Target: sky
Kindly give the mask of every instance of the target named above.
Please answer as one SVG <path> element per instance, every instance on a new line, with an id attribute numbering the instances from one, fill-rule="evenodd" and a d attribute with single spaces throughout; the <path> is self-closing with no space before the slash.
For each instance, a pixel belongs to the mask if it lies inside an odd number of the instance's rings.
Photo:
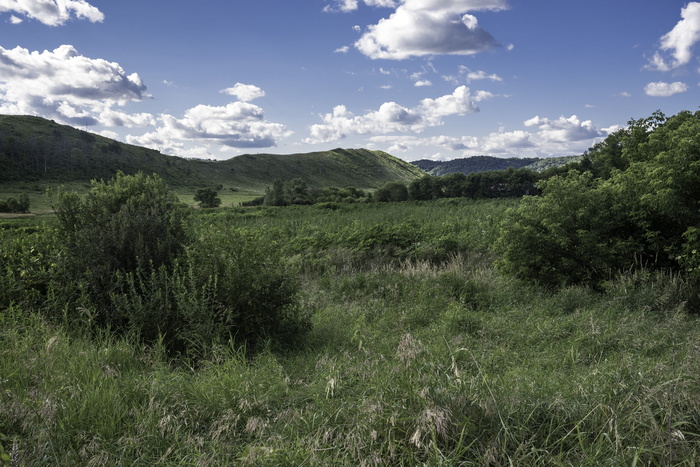
<path id="1" fill-rule="evenodd" d="M 36 115 L 126 142 L 155 149 L 165 154 L 219 160 L 254 153 L 289 154 L 343 148 L 382 150 L 407 161 L 422 159 L 445 160 L 480 155 L 503 157 L 547 157 L 580 154 L 632 119 L 646 118 L 659 109 L 669 117 L 683 110 L 698 111 L 700 91 L 700 2 L 659 0 L 221 0 L 0 0 L 0 114 Z"/>

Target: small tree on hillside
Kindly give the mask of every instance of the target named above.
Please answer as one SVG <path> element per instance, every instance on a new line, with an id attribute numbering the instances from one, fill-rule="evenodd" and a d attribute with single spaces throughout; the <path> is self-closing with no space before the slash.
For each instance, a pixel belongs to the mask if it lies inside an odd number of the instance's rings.
<path id="1" fill-rule="evenodd" d="M 197 190 L 193 200 L 199 202 L 202 208 L 215 208 L 221 205 L 222 201 L 218 196 L 218 192 L 214 189 L 210 188 L 202 188 Z"/>

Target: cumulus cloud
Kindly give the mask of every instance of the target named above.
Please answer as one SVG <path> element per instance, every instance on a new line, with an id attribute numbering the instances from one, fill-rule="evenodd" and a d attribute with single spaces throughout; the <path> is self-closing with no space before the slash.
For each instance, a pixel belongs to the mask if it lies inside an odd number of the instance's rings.
<path id="1" fill-rule="evenodd" d="M 240 83 L 236 83 L 233 87 L 227 88 L 221 91 L 221 92 L 229 95 L 234 96 L 239 100 L 243 102 L 248 102 L 265 96 L 265 92 L 257 86 L 252 85 L 248 85 Z"/>
<path id="2" fill-rule="evenodd" d="M 24 16 L 31 19 L 37 20 L 44 24 L 51 26 L 58 26 L 64 24 L 69 20 L 73 18 L 82 19 L 94 22 L 100 22 L 104 20 L 104 15 L 101 11 L 84 0 L 2 0 L 0 3 L 0 13 L 9 12 Z M 15 25 L 22 20 L 13 14 L 10 21 Z"/>
<path id="3" fill-rule="evenodd" d="M 0 113 L 39 115 L 66 123 L 82 126 L 101 124 L 108 126 L 121 123 L 127 127 L 153 121 L 146 113 L 132 116 L 114 111 L 113 107 L 123 106 L 132 101 L 139 101 L 150 96 L 137 73 L 127 74 L 119 64 L 101 59 L 93 59 L 83 56 L 71 45 L 63 45 L 53 51 L 33 52 L 20 47 L 9 49 L 0 48 Z"/>
<path id="4" fill-rule="evenodd" d="M 360 116 L 356 116 L 343 105 L 336 106 L 332 112 L 322 116 L 323 123 L 312 125 L 310 129 L 310 137 L 304 141 L 308 143 L 324 143 L 340 139 L 353 134 L 385 134 L 395 132 L 413 132 L 418 133 L 429 127 L 442 125 L 444 117 L 455 115 L 464 115 L 480 111 L 476 104 L 477 100 L 466 86 L 459 86 L 453 93 L 433 99 L 429 98 L 423 99 L 415 108 L 408 108 L 393 102 L 383 103 L 378 110 L 370 112 Z"/>
<path id="5" fill-rule="evenodd" d="M 654 97 L 668 97 L 677 94 L 683 93 L 687 91 L 688 87 L 685 83 L 679 82 L 668 83 L 666 82 L 652 82 L 646 85 L 645 90 L 646 95 Z"/>
<path id="6" fill-rule="evenodd" d="M 480 27 L 477 18 L 466 12 L 481 10 L 501 10 L 507 7 L 506 0 L 402 0 L 390 16 L 381 20 L 376 24 L 369 26 L 367 30 L 355 44 L 356 48 L 364 54 L 373 59 L 405 59 L 410 57 L 441 54 L 468 55 L 490 50 L 500 45 L 487 31 Z"/>
<path id="7" fill-rule="evenodd" d="M 186 148 L 186 143 L 211 144 L 226 148 L 261 148 L 275 146 L 279 139 L 287 137 L 293 134 L 282 124 L 265 121 L 263 109 L 244 100 L 264 95 L 264 92 L 255 86 L 241 84 L 228 89 L 237 89 L 238 94 L 228 93 L 235 96 L 241 95 L 240 100 L 221 106 L 198 105 L 187 110 L 181 119 L 168 114 L 159 115 L 160 124 L 156 130 L 139 136 L 131 135 L 127 137 L 127 141 L 133 144 L 138 144 L 176 155 L 192 155 L 191 148 Z M 202 154 L 201 145 L 196 153 Z"/>
<path id="8" fill-rule="evenodd" d="M 537 116 L 525 121 L 524 124 L 527 127 L 537 127 L 539 131 L 536 138 L 541 141 L 547 141 L 568 142 L 586 140 L 606 136 L 605 132 L 596 128 L 590 120 L 582 121 L 575 115 L 567 118 L 562 116 L 554 121 L 547 118 L 541 118 Z"/>
<path id="9" fill-rule="evenodd" d="M 681 19 L 671 31 L 660 38 L 660 50 L 656 52 L 648 64 L 648 68 L 661 71 L 668 71 L 689 63 L 692 57 L 692 48 L 700 39 L 700 3 L 696 2 L 689 2 L 681 11 Z"/>
<path id="10" fill-rule="evenodd" d="M 512 131 L 499 130 L 482 137 L 467 136 L 457 137 L 443 135 L 422 138 L 406 135 L 397 135 L 375 136 L 369 139 L 375 144 L 389 146 L 389 152 L 404 152 L 419 147 L 433 148 L 437 147 L 453 152 L 460 152 L 464 157 L 483 154 L 507 157 L 543 157 L 580 154 L 619 127 L 599 129 L 590 121 L 581 121 L 576 115 L 569 117 L 560 117 L 556 120 L 537 116 L 522 122 L 526 128 Z"/>

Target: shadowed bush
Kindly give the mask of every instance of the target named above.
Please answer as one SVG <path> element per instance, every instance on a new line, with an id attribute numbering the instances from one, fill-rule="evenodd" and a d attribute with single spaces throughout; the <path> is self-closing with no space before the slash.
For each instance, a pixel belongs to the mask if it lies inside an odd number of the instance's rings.
<path id="1" fill-rule="evenodd" d="M 234 233 L 211 231 L 206 237 L 195 240 L 188 221 L 189 213 L 157 175 L 150 176 L 140 173 L 131 177 L 120 173 L 115 179 L 108 182 L 93 182 L 91 191 L 82 199 L 75 193 L 59 193 L 56 209 L 64 239 L 65 254 L 63 259 L 64 277 L 54 277 L 54 291 L 58 291 L 64 306 L 50 308 L 68 315 L 67 319 L 77 321 L 89 316 L 88 323 L 119 332 L 135 332 L 144 342 L 153 343 L 160 339 L 171 353 L 200 353 L 215 343 L 231 339 L 252 348 L 265 340 L 279 338 L 287 343 L 308 328 L 308 320 L 303 319 L 296 305 L 297 285 L 283 267 L 261 243 Z"/>

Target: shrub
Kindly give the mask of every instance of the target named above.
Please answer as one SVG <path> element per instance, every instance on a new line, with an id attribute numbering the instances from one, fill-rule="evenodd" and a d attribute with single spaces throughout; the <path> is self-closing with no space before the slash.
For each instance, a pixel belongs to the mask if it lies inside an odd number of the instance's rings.
<path id="1" fill-rule="evenodd" d="M 206 237 L 190 254 L 188 260 L 195 269 L 198 287 L 211 283 L 216 338 L 226 340 L 230 335 L 236 341 L 254 347 L 268 340 L 284 345 L 292 344 L 310 328 L 310 317 L 299 307 L 298 296 L 300 285 L 297 279 L 281 260 L 273 244 L 240 232 L 211 226 L 206 229 Z"/>
<path id="2" fill-rule="evenodd" d="M 14 197 L 10 197 L 6 200 L 0 200 L 0 212 L 15 213 L 25 213 L 29 212 L 30 206 L 30 202 L 29 198 L 27 194 L 19 194 L 19 199 Z"/>
<path id="3" fill-rule="evenodd" d="M 66 249 L 66 267 L 69 281 L 85 284 L 87 294 L 100 310 L 99 321 L 106 325 L 120 325 L 113 310 L 108 311 L 111 294 L 118 291 L 121 285 L 118 276 L 164 267 L 169 268 L 191 240 L 187 223 L 188 211 L 169 190 L 161 178 L 156 175 L 150 176 L 140 173 L 129 177 L 121 172 L 110 182 L 94 181 L 88 194 L 82 199 L 75 192 L 59 192 L 55 207 Z"/>
<path id="4" fill-rule="evenodd" d="M 56 207 L 65 245 L 65 278 L 56 278 L 57 290 L 69 290 L 65 300 L 71 305 L 55 309 L 84 310 L 94 324 L 120 332 L 132 331 L 143 341 L 150 343 L 161 341 L 171 353 L 194 355 L 216 343 L 232 340 L 248 347 L 256 347 L 268 340 L 289 344 L 309 328 L 310 322 L 297 305 L 298 284 L 268 245 L 237 232 L 224 231 L 212 226 L 203 229 L 199 240 L 195 242 L 187 211 L 158 176 L 136 175 L 130 177 L 121 173 L 111 182 L 94 182 L 89 193 L 82 199 L 75 193 L 60 193 Z M 75 314 L 69 318 L 75 321 L 83 318 Z"/>
<path id="5" fill-rule="evenodd" d="M 210 188 L 201 188 L 196 191 L 194 198 L 195 201 L 199 202 L 201 207 L 206 208 L 215 208 L 221 205 L 222 201 L 218 196 L 218 192 L 214 189 Z"/>
<path id="6" fill-rule="evenodd" d="M 377 190 L 375 194 L 376 200 L 380 202 L 396 202 L 407 201 L 409 198 L 409 194 L 408 189 L 404 183 L 396 181 L 398 182 L 389 182 Z"/>
<path id="7" fill-rule="evenodd" d="M 682 270 L 698 276 L 700 243 L 697 229 L 700 224 L 700 145 L 696 137 L 700 129 L 700 113 L 682 112 L 667 120 L 659 113 L 648 119 L 630 122 L 630 127 L 610 135 L 604 144 L 597 145 L 588 153 L 593 171 L 581 174 L 574 171 L 564 176 L 556 176 L 542 184 L 542 197 L 526 199 L 505 224 L 497 248 L 502 255 L 501 268 L 517 276 L 551 285 L 582 283 L 600 283 L 610 272 L 641 267 Z"/>

